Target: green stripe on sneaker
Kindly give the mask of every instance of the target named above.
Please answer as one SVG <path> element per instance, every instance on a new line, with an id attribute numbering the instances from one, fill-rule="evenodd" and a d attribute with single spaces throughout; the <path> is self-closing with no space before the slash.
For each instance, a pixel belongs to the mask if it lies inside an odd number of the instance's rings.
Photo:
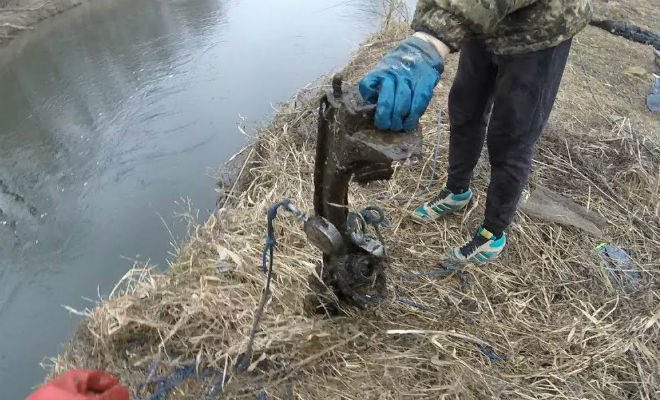
<path id="1" fill-rule="evenodd" d="M 452 199 L 456 201 L 463 201 L 469 199 L 472 193 L 469 189 L 465 192 L 460 194 L 454 194 L 452 195 Z"/>

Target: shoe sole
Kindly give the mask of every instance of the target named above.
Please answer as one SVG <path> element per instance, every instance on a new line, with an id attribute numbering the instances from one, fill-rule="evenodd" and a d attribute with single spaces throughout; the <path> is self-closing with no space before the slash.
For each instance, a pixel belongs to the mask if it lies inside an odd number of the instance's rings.
<path id="1" fill-rule="evenodd" d="M 438 216 L 434 218 L 428 218 L 417 216 L 419 215 L 414 212 L 410 213 L 411 219 L 415 222 L 422 224 L 423 224 L 435 221 L 439 219 L 444 216 L 454 213 L 460 210 L 460 209 L 457 210 L 453 210 L 443 213 L 439 213 L 437 214 Z"/>
<path id="2" fill-rule="evenodd" d="M 464 261 L 457 259 L 453 259 L 455 258 L 449 259 L 446 255 L 443 259 L 441 263 L 450 265 L 455 268 L 461 268 L 469 264 L 479 265 L 483 265 L 488 264 L 496 260 L 501 256 L 501 252 L 493 257 L 485 260 L 480 260 L 475 256 Z"/>

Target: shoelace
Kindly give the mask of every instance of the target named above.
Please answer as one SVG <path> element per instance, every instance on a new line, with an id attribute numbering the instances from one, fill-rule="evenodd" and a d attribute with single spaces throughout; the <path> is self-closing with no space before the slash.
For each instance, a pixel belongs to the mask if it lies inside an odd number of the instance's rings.
<path id="1" fill-rule="evenodd" d="M 435 198 L 428 203 L 430 208 L 433 208 L 443 201 L 448 195 L 453 194 L 449 189 L 445 188 L 435 197 Z"/>
<path id="2" fill-rule="evenodd" d="M 478 231 L 474 238 L 460 248 L 460 251 L 463 256 L 467 257 L 471 254 L 480 246 L 488 242 L 490 240 L 482 236 Z"/>

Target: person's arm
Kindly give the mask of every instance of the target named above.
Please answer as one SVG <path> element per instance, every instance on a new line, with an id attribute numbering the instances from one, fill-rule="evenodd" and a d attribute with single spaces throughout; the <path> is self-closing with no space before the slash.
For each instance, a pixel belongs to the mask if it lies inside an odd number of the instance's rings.
<path id="1" fill-rule="evenodd" d="M 452 50 L 444 43 L 432 35 L 424 32 L 416 32 L 412 35 L 427 41 L 428 42 L 433 45 L 433 46 L 440 56 L 444 59 Z"/>
<path id="2" fill-rule="evenodd" d="M 389 53 L 365 76 L 359 82 L 358 87 L 361 95 L 365 101 L 371 104 L 377 104 L 374 119 L 375 126 L 381 130 L 402 131 L 411 131 L 418 125 L 419 119 L 426 109 L 432 97 L 433 90 L 439 80 L 444 68 L 444 61 L 442 55 L 448 53 L 448 48 L 435 39 L 425 34 L 411 36 L 403 41 L 393 50 Z"/>
<path id="3" fill-rule="evenodd" d="M 378 129 L 397 131 L 414 129 L 431 101 L 433 90 L 439 81 L 444 68 L 444 60 L 450 51 L 457 51 L 465 38 L 473 33 L 486 33 L 493 30 L 506 15 L 532 3 L 537 0 L 419 0 L 413 21 L 411 26 L 416 32 L 384 57 L 359 83 L 359 89 L 362 96 L 368 103 L 377 104 L 374 122 Z"/>
<path id="4" fill-rule="evenodd" d="M 509 14 L 533 3 L 538 0 L 419 0 L 411 26 L 417 32 L 422 32 L 434 37 L 454 51 L 458 50 L 464 39 L 472 33 L 481 34 L 490 32 Z"/>

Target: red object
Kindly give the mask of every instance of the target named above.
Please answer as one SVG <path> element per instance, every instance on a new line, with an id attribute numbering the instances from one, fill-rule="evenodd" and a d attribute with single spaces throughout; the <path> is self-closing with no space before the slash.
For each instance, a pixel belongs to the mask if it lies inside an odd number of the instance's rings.
<path id="1" fill-rule="evenodd" d="M 103 371 L 93 370 L 72 370 L 56 378 L 45 384 L 29 396 L 26 400 L 129 400 L 129 393 L 127 389 L 119 385 L 117 378 Z"/>

